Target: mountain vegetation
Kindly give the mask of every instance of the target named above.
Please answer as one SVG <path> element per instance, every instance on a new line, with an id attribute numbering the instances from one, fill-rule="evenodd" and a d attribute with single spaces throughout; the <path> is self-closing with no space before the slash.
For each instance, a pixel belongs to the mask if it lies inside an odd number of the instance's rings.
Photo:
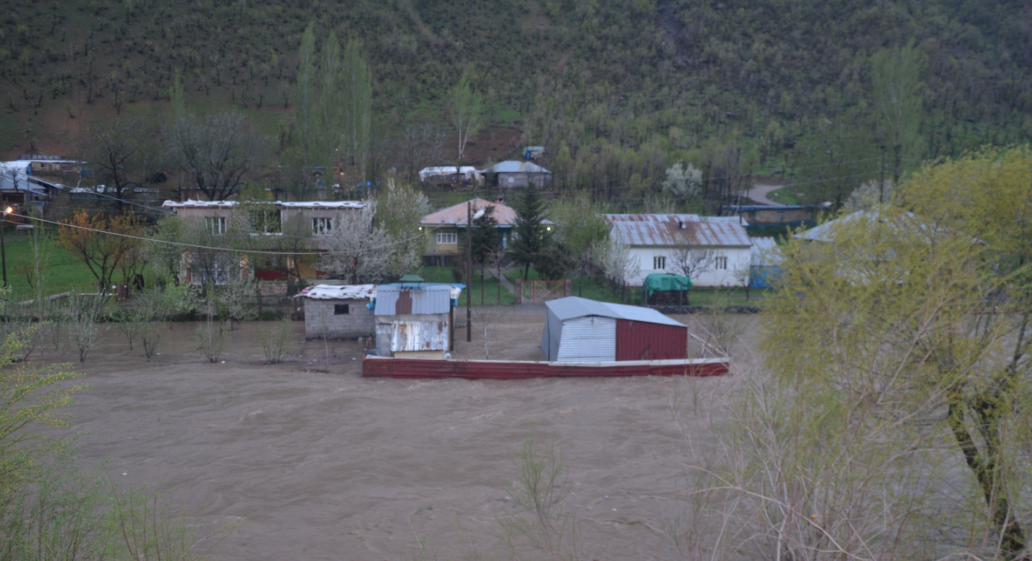
<path id="1" fill-rule="evenodd" d="M 354 180 L 376 180 L 388 170 L 416 166 L 405 154 L 430 151 L 407 144 L 437 142 L 443 134 L 462 140 L 454 125 L 452 93 L 460 82 L 482 96 L 484 126 L 518 128 L 525 144 L 548 146 L 545 166 L 554 171 L 557 190 L 586 189 L 620 207 L 661 190 L 669 167 L 690 164 L 703 171 L 701 196 L 712 208 L 737 196 L 751 173 L 785 174 L 798 182 L 802 199 L 842 201 L 861 182 L 875 178 L 897 178 L 925 160 L 958 155 L 973 147 L 1028 142 L 1032 125 L 1032 6 L 1022 1 L 784 0 L 519 0 L 515 1 L 363 0 L 263 0 L 155 2 L 151 0 L 10 0 L 0 23 L 0 147 L 8 153 L 69 152 L 90 124 L 129 112 L 153 120 L 157 132 L 177 94 L 188 111 L 205 114 L 232 111 L 245 115 L 271 142 L 266 166 L 321 162 L 338 149 L 347 149 Z M 316 120 L 347 124 L 340 138 L 305 134 Z M 328 114 L 326 101 L 338 98 L 351 110 L 368 106 L 368 115 Z M 465 142 L 447 141 L 439 165 L 458 161 Z M 304 96 L 315 89 L 321 93 L 315 104 Z"/>

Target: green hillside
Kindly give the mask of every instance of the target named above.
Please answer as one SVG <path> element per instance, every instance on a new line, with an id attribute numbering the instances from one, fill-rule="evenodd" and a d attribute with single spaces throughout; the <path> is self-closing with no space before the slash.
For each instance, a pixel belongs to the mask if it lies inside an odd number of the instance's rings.
<path id="1" fill-rule="evenodd" d="M 873 114 L 872 57 L 881 50 L 912 45 L 921 54 L 919 142 L 903 159 L 910 170 L 924 159 L 956 154 L 975 145 L 1028 142 L 1032 129 L 1032 4 L 1023 1 L 767 0 L 515 0 L 270 1 L 264 0 L 157 2 L 153 0 L 8 0 L 0 26 L 0 147 L 8 156 L 27 152 L 70 153 L 74 139 L 89 122 L 129 111 L 161 118 L 167 112 L 170 85 L 177 70 L 182 73 L 188 105 L 199 110 L 234 107 L 244 110 L 270 137 L 290 128 L 299 41 L 305 26 L 314 21 L 319 47 L 333 29 L 343 41 L 358 37 L 374 74 L 374 141 L 391 164 L 389 144 L 406 127 L 429 123 L 444 128 L 447 90 L 466 69 L 486 98 L 491 124 L 519 128 L 526 144 L 547 144 L 558 187 L 585 187 L 615 199 L 642 197 L 662 181 L 665 168 L 677 161 L 693 161 L 711 177 L 783 170 L 799 179 L 817 164 L 805 148 L 828 144 L 829 122 L 864 133 L 850 138 L 848 151 L 867 163 L 851 179 L 883 169 Z"/>

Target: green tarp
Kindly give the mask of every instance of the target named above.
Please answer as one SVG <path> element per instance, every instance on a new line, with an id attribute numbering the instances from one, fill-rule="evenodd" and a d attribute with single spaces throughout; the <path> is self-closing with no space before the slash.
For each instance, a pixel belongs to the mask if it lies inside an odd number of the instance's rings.
<path id="1" fill-rule="evenodd" d="M 689 289 L 692 285 L 692 281 L 686 276 L 667 274 L 650 274 L 644 279 L 643 287 L 648 290 L 648 295 L 651 296 L 656 291 L 683 291 Z"/>

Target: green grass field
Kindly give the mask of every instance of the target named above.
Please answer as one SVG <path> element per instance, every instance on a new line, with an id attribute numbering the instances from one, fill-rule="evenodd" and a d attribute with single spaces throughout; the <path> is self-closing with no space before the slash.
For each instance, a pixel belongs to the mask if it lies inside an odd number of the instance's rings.
<path id="1" fill-rule="evenodd" d="M 44 240 L 44 254 L 46 262 L 44 291 L 47 296 L 75 290 L 86 292 L 96 292 L 98 282 L 84 262 L 76 258 L 60 247 L 50 238 Z M 23 271 L 33 263 L 33 256 L 30 239 L 27 234 L 15 234 L 13 229 L 7 229 L 5 235 L 6 273 L 8 286 L 11 288 L 13 300 L 18 301 L 32 298 L 30 287 Z M 152 271 L 148 268 L 143 272 L 147 286 L 151 286 L 154 280 Z M 123 281 L 121 272 L 116 272 L 113 280 L 120 285 Z"/>

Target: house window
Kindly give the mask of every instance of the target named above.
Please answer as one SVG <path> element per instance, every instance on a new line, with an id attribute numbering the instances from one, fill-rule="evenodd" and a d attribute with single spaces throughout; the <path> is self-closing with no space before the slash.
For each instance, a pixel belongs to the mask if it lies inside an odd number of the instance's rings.
<path id="1" fill-rule="evenodd" d="M 205 227 L 207 232 L 213 234 L 224 234 L 226 231 L 226 217 L 205 217 Z"/>
<path id="2" fill-rule="evenodd" d="M 436 235 L 437 243 L 438 245 L 457 244 L 458 240 L 457 233 L 455 232 L 438 232 Z"/>
<path id="3" fill-rule="evenodd" d="M 332 229 L 332 218 L 312 218 L 312 231 L 314 235 L 325 235 L 330 233 Z"/>
<path id="4" fill-rule="evenodd" d="M 349 304 L 334 304 L 334 315 L 349 315 L 350 311 Z"/>
<path id="5" fill-rule="evenodd" d="M 665 256 L 654 256 L 653 261 L 653 270 L 665 270 L 666 266 L 666 260 Z"/>
<path id="6" fill-rule="evenodd" d="M 778 211 L 778 222 L 783 224 L 786 220 L 786 212 L 782 210 L 783 211 Z"/>
<path id="7" fill-rule="evenodd" d="M 714 260 L 714 265 L 715 269 L 720 270 L 727 270 L 727 256 L 717 256 Z"/>

